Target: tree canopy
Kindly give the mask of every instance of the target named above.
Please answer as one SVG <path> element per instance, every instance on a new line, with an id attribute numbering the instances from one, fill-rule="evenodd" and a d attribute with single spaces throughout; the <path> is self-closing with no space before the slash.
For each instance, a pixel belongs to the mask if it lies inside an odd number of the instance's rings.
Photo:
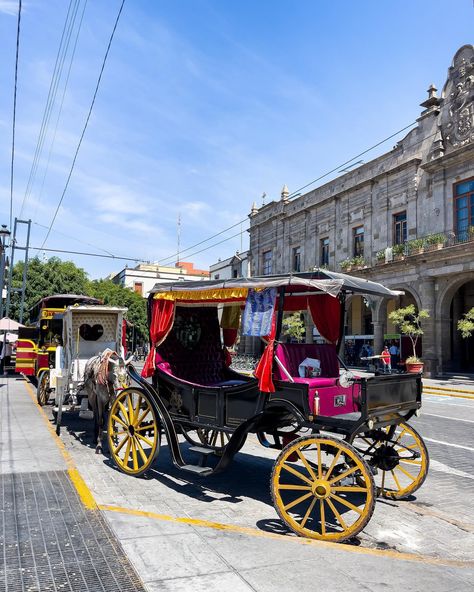
<path id="1" fill-rule="evenodd" d="M 85 270 L 76 266 L 73 262 L 61 260 L 55 256 L 44 263 L 37 258 L 31 259 L 28 263 L 25 297 L 24 315 L 23 322 L 29 323 L 29 311 L 41 298 L 55 294 L 82 294 L 99 298 L 107 305 L 120 306 L 128 308 L 127 320 L 135 326 L 135 335 L 138 340 L 147 338 L 146 300 L 138 294 L 129 289 L 113 283 L 111 280 L 89 280 Z M 21 288 L 24 266 L 24 262 L 20 261 L 14 266 L 12 277 L 12 288 Z M 19 318 L 20 297 L 18 292 L 13 291 L 9 316 L 15 319 Z"/>
<path id="2" fill-rule="evenodd" d="M 416 362 L 420 361 L 416 354 L 416 344 L 420 336 L 424 334 L 421 324 L 423 319 L 428 319 L 430 315 L 428 310 L 424 309 L 417 311 L 414 305 L 411 304 L 406 307 L 397 309 L 389 314 L 389 318 L 395 326 L 398 326 L 401 333 L 408 336 L 412 342 L 413 352 L 413 356 L 407 358 L 407 362 Z"/>

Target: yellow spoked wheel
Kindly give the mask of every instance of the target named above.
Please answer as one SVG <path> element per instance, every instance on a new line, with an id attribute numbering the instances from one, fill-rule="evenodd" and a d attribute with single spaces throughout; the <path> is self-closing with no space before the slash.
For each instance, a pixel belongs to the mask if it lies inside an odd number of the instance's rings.
<path id="1" fill-rule="evenodd" d="M 337 542 L 343 541 L 354 536 L 362 530 L 370 519 L 375 506 L 374 484 L 369 467 L 350 444 L 328 436 L 307 436 L 294 441 L 285 447 L 276 460 L 271 477 L 271 493 L 276 510 L 283 521 L 298 535 L 315 539 Z"/>
<path id="2" fill-rule="evenodd" d="M 51 391 L 50 384 L 50 375 L 49 371 L 42 371 L 38 377 L 37 392 L 37 401 L 40 406 L 46 405 L 49 401 Z"/>
<path id="3" fill-rule="evenodd" d="M 421 437 L 415 429 L 407 424 L 402 423 L 396 426 L 389 426 L 363 434 L 359 434 L 353 439 L 352 444 L 371 466 L 377 469 L 374 479 L 378 495 L 392 499 L 403 499 L 419 489 L 425 480 L 428 472 L 429 464 L 429 456 L 428 451 Z"/>
<path id="4" fill-rule="evenodd" d="M 108 444 L 113 459 L 120 470 L 128 474 L 138 476 L 148 470 L 159 452 L 160 436 L 157 413 L 143 390 L 136 388 L 127 388 L 120 392 L 114 399 L 109 413 L 108 424 Z"/>

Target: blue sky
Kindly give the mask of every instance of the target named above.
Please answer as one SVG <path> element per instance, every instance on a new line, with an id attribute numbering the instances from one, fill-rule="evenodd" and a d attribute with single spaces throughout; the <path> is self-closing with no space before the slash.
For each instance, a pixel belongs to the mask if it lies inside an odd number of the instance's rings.
<path id="1" fill-rule="evenodd" d="M 70 250 L 100 252 L 155 261 L 171 261 L 176 252 L 177 216 L 181 213 L 181 248 L 188 247 L 247 217 L 253 201 L 278 199 L 284 183 L 293 191 L 418 118 L 430 82 L 442 89 L 454 53 L 462 44 L 473 43 L 473 0 L 361 1 L 271 0 L 127 0 L 116 32 L 93 112 L 66 195 L 46 247 Z M 61 195 L 90 104 L 111 30 L 121 1 L 117 0 L 88 0 L 55 137 L 51 148 L 68 62 L 65 67 L 33 184 L 26 190 L 69 0 L 23 0 L 18 80 L 17 119 L 13 215 L 33 220 L 31 244 L 40 247 Z M 0 224 L 9 221 L 11 137 L 17 1 L 0 0 Z M 201 269 L 241 248 L 240 236 L 193 256 L 212 241 L 182 254 Z M 67 255 L 95 279 L 121 269 L 125 262 Z M 365 157 L 366 161 L 396 144 L 396 138 Z M 213 242 L 239 232 L 238 226 Z"/>

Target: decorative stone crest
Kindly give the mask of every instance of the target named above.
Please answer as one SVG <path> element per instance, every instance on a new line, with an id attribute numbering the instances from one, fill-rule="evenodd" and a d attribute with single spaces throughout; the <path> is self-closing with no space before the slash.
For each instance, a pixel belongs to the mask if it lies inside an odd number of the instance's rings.
<path id="1" fill-rule="evenodd" d="M 450 146 L 457 148 L 474 141 L 474 45 L 465 45 L 459 49 L 448 72 L 448 79 L 443 89 L 444 102 L 441 115 L 441 128 L 442 136 Z"/>

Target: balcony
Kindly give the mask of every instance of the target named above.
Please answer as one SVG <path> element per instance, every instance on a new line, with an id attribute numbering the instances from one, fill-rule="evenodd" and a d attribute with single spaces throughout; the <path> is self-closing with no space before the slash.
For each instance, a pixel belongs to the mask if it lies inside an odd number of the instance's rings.
<path id="1" fill-rule="evenodd" d="M 451 232 L 445 233 L 437 233 L 414 239 L 401 244 L 397 244 L 387 247 L 392 250 L 386 253 L 386 248 L 377 252 L 372 260 L 373 262 L 361 256 L 343 260 L 338 263 L 340 270 L 345 273 L 371 268 L 377 266 L 389 265 L 395 262 L 404 260 L 422 254 L 441 250 L 458 245 L 470 243 L 474 243 L 474 225 L 467 229 L 458 233 Z"/>

